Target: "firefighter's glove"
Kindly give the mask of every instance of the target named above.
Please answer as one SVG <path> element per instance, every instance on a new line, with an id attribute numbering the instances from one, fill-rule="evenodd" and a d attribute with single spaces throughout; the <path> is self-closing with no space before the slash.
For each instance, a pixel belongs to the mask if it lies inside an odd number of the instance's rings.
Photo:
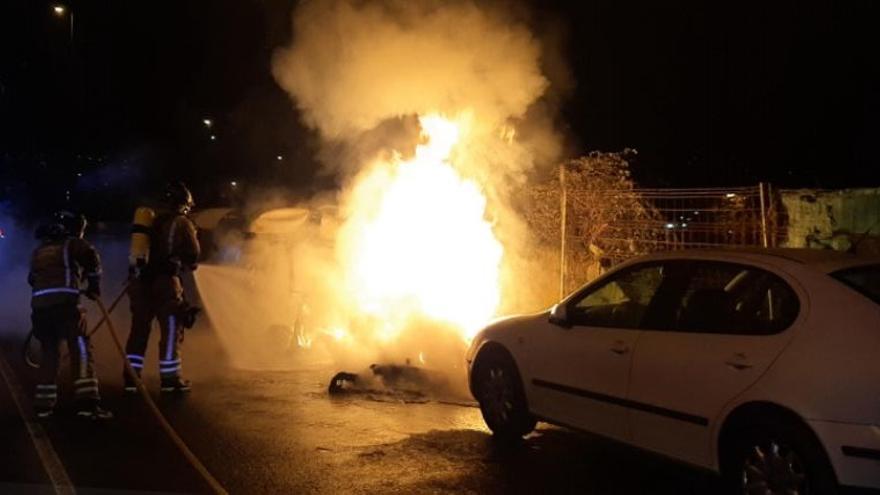
<path id="1" fill-rule="evenodd" d="M 180 317 L 181 326 L 186 329 L 192 328 L 195 324 L 198 315 L 201 311 L 201 307 L 192 306 L 188 306 L 182 313 Z"/>
<path id="2" fill-rule="evenodd" d="M 100 283 L 93 279 L 90 280 L 86 289 L 84 293 L 86 297 L 92 300 L 96 300 L 101 297 L 101 292 Z"/>

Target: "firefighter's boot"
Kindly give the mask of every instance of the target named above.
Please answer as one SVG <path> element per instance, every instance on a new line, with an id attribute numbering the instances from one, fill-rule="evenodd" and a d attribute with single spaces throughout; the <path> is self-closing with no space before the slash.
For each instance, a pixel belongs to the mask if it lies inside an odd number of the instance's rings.
<path id="1" fill-rule="evenodd" d="M 78 418 L 96 421 L 105 421 L 113 418 L 113 413 L 102 408 L 99 401 L 95 400 L 80 400 L 77 404 L 77 408 L 76 415 Z"/>
<path id="2" fill-rule="evenodd" d="M 128 373 L 124 373 L 124 387 L 123 389 L 126 394 L 133 394 L 137 393 L 137 386 L 134 380 L 130 377 Z"/>
<path id="3" fill-rule="evenodd" d="M 43 420 L 47 420 L 51 418 L 54 414 L 54 408 L 42 406 L 36 406 L 35 409 L 35 414 L 38 419 Z"/>
<path id="4" fill-rule="evenodd" d="M 185 393 L 190 391 L 191 387 L 191 381 L 182 379 L 178 376 L 173 376 L 169 377 L 163 377 L 161 380 L 161 386 L 160 391 L 163 393 Z"/>
<path id="5" fill-rule="evenodd" d="M 48 419 L 52 417 L 54 413 L 54 409 L 57 401 L 57 386 L 53 383 L 45 383 L 36 385 L 36 390 L 34 406 L 35 414 L 38 419 Z M 43 367 L 48 367 L 50 364 L 44 364 Z"/>
<path id="6" fill-rule="evenodd" d="M 131 368 L 140 380 L 142 372 L 144 364 L 144 359 L 143 355 L 129 352 L 126 357 Z M 127 370 L 123 369 L 123 376 L 124 392 L 128 394 L 133 394 L 137 393 L 137 387 L 135 381 L 130 376 Z"/>

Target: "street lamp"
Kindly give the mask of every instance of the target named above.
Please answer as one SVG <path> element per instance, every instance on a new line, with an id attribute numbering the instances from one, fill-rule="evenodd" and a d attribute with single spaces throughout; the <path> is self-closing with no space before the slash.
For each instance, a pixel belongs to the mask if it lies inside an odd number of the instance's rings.
<path id="1" fill-rule="evenodd" d="M 211 119 L 207 118 L 204 118 L 202 121 L 205 126 L 209 128 L 212 127 L 213 123 Z"/>
<path id="2" fill-rule="evenodd" d="M 74 29 L 74 17 L 72 9 L 68 13 L 68 8 L 62 4 L 57 4 L 52 7 L 54 14 L 58 17 L 63 17 L 67 13 L 69 16 L 69 30 L 71 45 L 73 41 Z"/>

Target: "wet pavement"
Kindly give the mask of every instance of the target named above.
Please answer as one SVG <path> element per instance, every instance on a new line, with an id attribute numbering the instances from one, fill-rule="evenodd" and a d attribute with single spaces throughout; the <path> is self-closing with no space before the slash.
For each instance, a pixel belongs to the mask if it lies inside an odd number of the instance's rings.
<path id="1" fill-rule="evenodd" d="M 224 353 L 209 328 L 188 335 L 185 354 L 194 392 L 184 397 L 156 397 L 162 411 L 195 454 L 230 493 L 489 493 L 710 494 L 719 492 L 714 476 L 583 434 L 541 424 L 520 446 L 501 448 L 493 442 L 476 407 L 432 401 L 404 401 L 397 396 L 357 394 L 331 398 L 326 391 L 330 379 L 338 369 L 326 363 L 304 363 L 287 370 L 243 370 L 227 367 Z M 209 489 L 164 435 L 139 398 L 121 394 L 120 359 L 113 354 L 106 334 L 95 338 L 105 402 L 118 416 L 110 425 L 82 424 L 74 419 L 68 405 L 45 428 L 48 438 L 79 493 L 158 492 L 181 493 L 204 492 Z M 52 492 L 48 479 L 21 419 L 14 408 L 6 384 L 0 380 L 0 439 L 4 446 L 0 455 L 0 493 Z M 4 342 L 3 351 L 23 389 L 30 390 L 31 375 L 22 364 L 12 342 Z M 151 373 L 146 383 L 155 392 L 159 383 Z M 148 370 L 156 367 L 148 356 Z"/>

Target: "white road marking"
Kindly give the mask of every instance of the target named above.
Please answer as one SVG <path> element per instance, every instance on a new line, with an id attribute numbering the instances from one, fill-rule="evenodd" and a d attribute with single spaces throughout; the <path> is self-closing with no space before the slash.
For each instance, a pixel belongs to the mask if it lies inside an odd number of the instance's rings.
<path id="1" fill-rule="evenodd" d="M 56 494 L 61 495 L 74 495 L 76 491 L 58 455 L 41 425 L 33 420 L 26 412 L 22 404 L 23 392 L 11 369 L 5 359 L 0 354 L 0 374 L 5 382 L 15 405 L 26 426 L 27 430 Z"/>

